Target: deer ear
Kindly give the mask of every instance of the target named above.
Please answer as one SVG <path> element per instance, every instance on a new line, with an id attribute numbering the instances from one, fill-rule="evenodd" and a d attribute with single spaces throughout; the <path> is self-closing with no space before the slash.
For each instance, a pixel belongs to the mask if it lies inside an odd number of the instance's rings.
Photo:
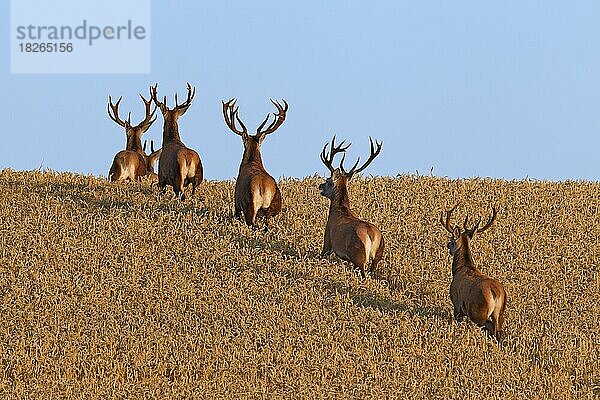
<path id="1" fill-rule="evenodd" d="M 460 228 L 457 226 L 455 226 L 453 230 L 453 236 L 456 240 L 457 239 L 460 237 Z"/>

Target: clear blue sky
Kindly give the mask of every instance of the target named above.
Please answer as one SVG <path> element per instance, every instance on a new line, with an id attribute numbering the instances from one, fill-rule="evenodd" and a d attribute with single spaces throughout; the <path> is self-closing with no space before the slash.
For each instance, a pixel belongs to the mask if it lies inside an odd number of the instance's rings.
<path id="1" fill-rule="evenodd" d="M 106 176 L 114 154 L 125 146 L 124 133 L 106 114 L 107 95 L 124 96 L 122 110 L 131 109 L 135 121 L 143 110 L 137 93 L 146 94 L 149 85 L 159 81 L 160 94 L 184 96 L 187 80 L 198 88 L 195 101 L 180 122 L 182 140 L 201 154 L 207 179 L 229 179 L 235 177 L 242 152 L 241 139 L 226 129 L 221 112 L 221 100 L 237 96 L 244 123 L 253 129 L 273 108 L 268 98 L 285 99 L 291 104 L 285 124 L 263 143 L 263 161 L 273 176 L 304 176 L 327 171 L 319 160 L 319 151 L 333 133 L 354 143 L 347 159 L 368 155 L 368 135 L 385 141 L 381 155 L 365 172 L 380 175 L 434 171 L 435 175 L 455 177 L 489 176 L 520 179 L 526 176 L 549 180 L 600 179 L 600 1 L 528 1 L 489 2 L 473 1 L 382 1 L 378 2 L 268 1 L 164 1 L 152 1 L 152 73 L 144 75 L 11 75 L 8 53 L 10 12 L 8 0 L 0 5 L 0 19 L 5 25 L 0 34 L 4 56 L 0 68 L 0 107 L 4 120 L 1 130 L 0 168 L 33 169 L 42 165 L 57 170 Z M 161 116 L 145 137 L 160 142 L 163 121 Z"/>

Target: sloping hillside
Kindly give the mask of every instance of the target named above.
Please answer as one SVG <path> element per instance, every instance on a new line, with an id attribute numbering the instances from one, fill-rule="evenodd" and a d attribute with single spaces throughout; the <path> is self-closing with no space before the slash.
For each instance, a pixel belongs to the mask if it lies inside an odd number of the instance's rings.
<path id="1" fill-rule="evenodd" d="M 388 398 L 586 398 L 600 395 L 600 277 L 600 184 L 581 182 L 554 183 L 474 179 L 454 180 L 432 177 L 369 178 L 352 180 L 350 193 L 356 213 L 383 229 L 386 242 L 385 256 L 375 276 L 363 281 L 340 259 L 319 257 L 329 203 L 317 193 L 318 177 L 280 182 L 285 206 L 269 232 L 253 231 L 232 218 L 233 182 L 205 182 L 197 195 L 182 203 L 145 183 L 111 184 L 104 179 L 77 175 L 3 170 L 0 176 L 0 398 L 179 398 Z M 495 225 L 473 241 L 473 252 L 480 269 L 504 283 L 509 297 L 506 319 L 506 341 L 501 348 L 470 322 L 454 323 L 448 291 L 451 278 L 448 235 L 438 223 L 440 210 L 459 201 L 456 219 L 461 222 L 466 213 L 487 215 L 491 203 L 501 208 Z"/>

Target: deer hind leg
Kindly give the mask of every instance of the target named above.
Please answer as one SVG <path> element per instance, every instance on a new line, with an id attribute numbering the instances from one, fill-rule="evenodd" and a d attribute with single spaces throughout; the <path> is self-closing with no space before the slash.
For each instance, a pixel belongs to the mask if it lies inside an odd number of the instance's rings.
<path id="1" fill-rule="evenodd" d="M 193 178 L 192 179 L 192 197 L 195 194 L 195 190 L 197 185 L 195 177 Z"/>
<path id="2" fill-rule="evenodd" d="M 504 314 L 506 302 L 506 298 L 504 296 L 501 306 L 495 308 L 492 314 L 492 320 L 494 324 L 495 332 L 495 336 L 498 341 L 502 341 L 503 334 Z"/>
<path id="3" fill-rule="evenodd" d="M 246 206 L 244 212 L 245 221 L 248 226 L 250 226 L 254 227 L 255 225 L 256 213 L 253 202 L 251 200 Z"/>
<path id="4" fill-rule="evenodd" d="M 273 209 L 273 204 L 272 204 L 266 209 L 261 209 L 262 213 L 263 216 L 264 214 L 265 222 L 265 230 L 268 230 L 269 226 L 269 223 L 272 217 L 277 214 Z"/>
<path id="5" fill-rule="evenodd" d="M 360 268 L 361 275 L 363 279 L 366 279 L 365 266 L 363 265 L 361 265 Z"/>
<path id="6" fill-rule="evenodd" d="M 504 320 L 504 316 L 503 314 L 504 310 L 504 305 L 500 313 L 497 318 L 496 323 L 496 337 L 498 341 L 502 340 L 504 336 L 503 328 Z"/>
<path id="7" fill-rule="evenodd" d="M 242 218 L 242 207 L 236 202 L 234 205 L 235 210 L 234 215 L 235 218 L 239 220 L 243 219 Z"/>
<path id="8" fill-rule="evenodd" d="M 366 251 L 362 253 L 364 254 L 357 254 L 355 258 L 352 262 L 352 264 L 360 269 L 361 275 L 363 279 L 366 279 L 365 267 L 367 263 Z"/>
<path id="9" fill-rule="evenodd" d="M 120 171 L 115 171 L 117 172 L 112 173 L 109 175 L 111 183 L 112 182 L 119 182 L 123 179 L 122 178 Z"/>
<path id="10" fill-rule="evenodd" d="M 176 175 L 174 179 L 173 185 L 173 190 L 175 194 L 176 197 L 182 199 L 180 200 L 185 201 L 185 195 L 183 191 L 184 186 L 183 185 L 184 182 L 181 176 L 182 175 Z"/>
<path id="11" fill-rule="evenodd" d="M 201 164 L 196 168 L 196 173 L 193 179 L 192 184 L 192 195 L 194 195 L 196 187 L 200 185 L 202 183 L 203 179 L 203 172 Z"/>
<path id="12" fill-rule="evenodd" d="M 117 180 L 118 178 L 117 169 L 115 165 L 114 166 L 114 162 L 109 171 L 108 178 L 110 182 L 113 182 Z"/>
<path id="13" fill-rule="evenodd" d="M 490 312 L 487 304 L 483 304 L 471 304 L 468 314 L 469 317 L 476 325 L 485 330 L 487 335 L 492 337 L 495 336 L 495 325 Z"/>
<path id="14" fill-rule="evenodd" d="M 121 159 L 116 159 L 111 166 L 109 173 L 109 179 L 113 182 L 119 182 L 124 180 L 127 179 L 126 171 L 126 167 Z"/>
<path id="15" fill-rule="evenodd" d="M 456 322 L 459 323 L 462 321 L 465 315 L 461 310 L 461 308 L 459 304 L 454 304 L 453 302 L 453 317 Z"/>
<path id="16" fill-rule="evenodd" d="M 380 240 L 379 247 L 378 247 L 372 262 L 369 270 L 370 274 L 372 274 L 376 271 L 376 267 L 382 258 L 384 250 L 385 245 L 384 244 L 383 235 Z"/>
<path id="17" fill-rule="evenodd" d="M 496 327 L 497 325 L 494 317 L 492 315 L 489 319 L 484 322 L 484 326 L 483 326 L 486 332 L 489 337 L 496 337 Z"/>

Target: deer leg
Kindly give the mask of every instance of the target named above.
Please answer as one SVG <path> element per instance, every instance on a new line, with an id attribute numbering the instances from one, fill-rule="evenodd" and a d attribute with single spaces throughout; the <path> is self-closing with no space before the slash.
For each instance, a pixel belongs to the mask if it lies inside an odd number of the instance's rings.
<path id="1" fill-rule="evenodd" d="M 242 219 L 242 210 L 241 206 L 239 206 L 236 202 L 235 207 L 234 217 L 237 219 L 240 220 Z"/>
<path id="2" fill-rule="evenodd" d="M 267 232 L 269 229 L 270 214 L 268 211 L 264 213 L 265 223 L 264 231 Z"/>
<path id="3" fill-rule="evenodd" d="M 161 177 L 159 174 L 159 177 L 157 185 L 159 189 L 161 195 L 165 195 L 166 191 L 166 183 L 164 177 Z"/>
<path id="4" fill-rule="evenodd" d="M 255 225 L 255 221 L 256 217 L 253 204 L 251 200 L 246 207 L 244 211 L 244 215 L 245 219 L 247 225 L 250 226 L 254 227 Z"/>
<path id="5" fill-rule="evenodd" d="M 360 268 L 361 275 L 363 279 L 366 279 L 365 266 L 364 264 L 363 264 L 359 266 Z"/>
<path id="6" fill-rule="evenodd" d="M 457 322 L 461 322 L 464 317 L 464 314 L 461 313 L 460 309 L 461 308 L 456 305 L 453 305 L 453 312 L 454 320 Z"/>
<path id="7" fill-rule="evenodd" d="M 377 265 L 382 258 L 384 249 L 384 244 L 383 237 L 381 237 L 381 239 L 380 243 L 370 267 L 370 274 L 372 274 L 375 272 L 376 268 Z"/>
<path id="8" fill-rule="evenodd" d="M 352 262 L 353 265 L 360 268 L 361 275 L 364 280 L 366 277 L 365 268 L 369 258 L 365 251 L 363 246 L 363 249 L 361 253 L 353 255 L 355 256 L 351 258 L 348 261 Z"/>
<path id="9" fill-rule="evenodd" d="M 178 186 L 181 200 L 185 201 L 186 197 L 184 193 L 185 188 L 189 182 L 188 183 L 187 174 L 180 166 L 180 175 L 178 180 L 176 177 L 176 182 L 174 183 Z"/>
<path id="10" fill-rule="evenodd" d="M 323 244 L 323 247 L 321 253 L 321 257 L 325 257 L 329 256 L 332 252 L 332 246 L 331 246 L 329 230 L 328 230 L 326 226 Z"/>
<path id="11" fill-rule="evenodd" d="M 497 333 L 496 330 L 496 325 L 493 320 L 488 320 L 484 322 L 484 328 L 489 336 L 495 338 Z"/>

